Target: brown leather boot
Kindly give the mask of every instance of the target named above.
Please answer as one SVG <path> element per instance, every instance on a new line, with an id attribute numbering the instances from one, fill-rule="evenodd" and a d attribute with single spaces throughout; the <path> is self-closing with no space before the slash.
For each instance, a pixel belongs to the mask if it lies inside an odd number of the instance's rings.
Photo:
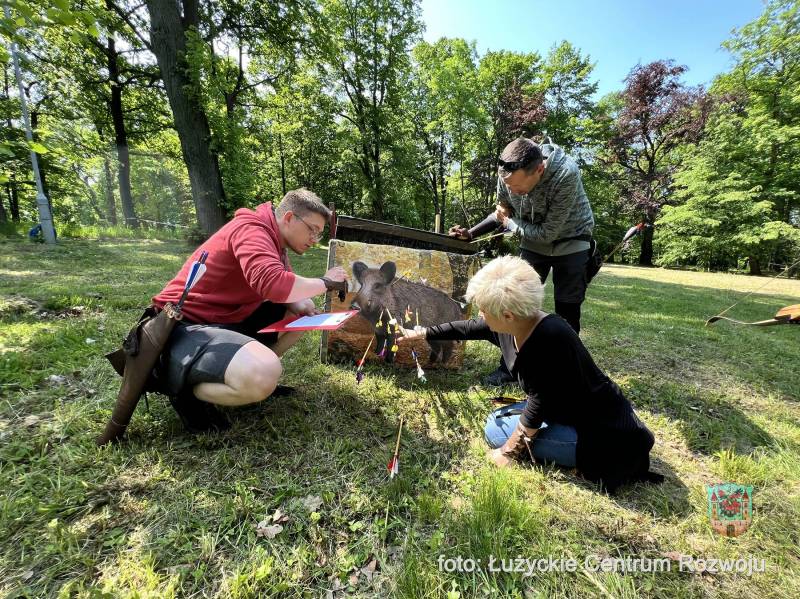
<path id="1" fill-rule="evenodd" d="M 513 460 L 520 460 L 526 456 L 530 458 L 532 462 L 535 462 L 530 447 L 530 442 L 538 429 L 528 429 L 518 422 L 517 426 L 503 446 L 493 451 L 491 457 L 495 464 L 501 467 L 509 466 Z"/>

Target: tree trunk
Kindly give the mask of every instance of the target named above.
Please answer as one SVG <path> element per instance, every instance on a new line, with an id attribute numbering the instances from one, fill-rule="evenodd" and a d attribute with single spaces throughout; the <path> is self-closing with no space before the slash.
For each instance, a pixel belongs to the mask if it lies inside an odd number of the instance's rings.
<path id="1" fill-rule="evenodd" d="M 104 186 L 104 191 L 106 219 L 110 225 L 115 226 L 118 224 L 116 210 L 114 191 L 112 170 L 108 152 L 105 152 L 103 158 Z M 104 145 L 106 145 L 106 138 L 104 134 L 104 130 L 102 124 L 96 123 L 96 128 L 99 138 Z"/>
<path id="2" fill-rule="evenodd" d="M 9 193 L 9 210 L 11 214 L 12 222 L 19 223 L 20 219 L 18 189 L 16 179 L 16 174 L 12 171 L 8 185 Z"/>
<path id="3" fill-rule="evenodd" d="M 105 186 L 104 184 L 105 194 L 106 218 L 110 225 L 114 226 L 118 224 L 117 222 L 116 207 L 113 187 L 112 182 L 113 175 L 112 174 L 110 162 L 106 155 L 104 158 L 104 164 Z"/>
<path id="4" fill-rule="evenodd" d="M 46 198 L 47 198 L 51 215 L 53 214 L 52 200 L 49 190 L 46 176 L 47 172 L 46 164 L 41 154 L 35 152 L 39 168 L 39 172 L 42 188 Z M 33 140 L 37 141 L 38 136 L 37 134 L 39 113 L 38 109 L 30 111 L 30 121 Z"/>
<path id="5" fill-rule="evenodd" d="M 285 158 L 284 149 L 282 141 L 282 136 L 278 133 L 278 140 L 280 159 L 281 176 L 282 188 L 282 195 L 286 196 L 287 190 L 287 182 L 286 175 Z"/>
<path id="6" fill-rule="evenodd" d="M 639 265 L 646 266 L 652 266 L 653 250 L 653 227 L 645 227 L 642 231 L 641 249 L 639 259 Z"/>
<path id="7" fill-rule="evenodd" d="M 111 92 L 109 108 L 113 124 L 117 157 L 118 180 L 122 210 L 125 224 L 134 228 L 138 228 L 139 224 L 135 211 L 131 190 L 130 177 L 130 163 L 129 150 L 123 112 L 122 95 L 122 88 L 119 76 L 118 54 L 116 50 L 114 37 L 110 34 L 107 44 L 107 50 L 109 77 Z M 107 0 L 107 5 L 110 10 L 110 4 Z"/>
<path id="8" fill-rule="evenodd" d="M 758 257 L 750 255 L 748 258 L 749 274 L 755 276 L 761 276 L 762 274 L 760 263 Z"/>
<path id="9" fill-rule="evenodd" d="M 18 205 L 16 202 L 16 183 L 11 184 L 15 174 L 12 171 L 11 178 L 5 185 L 6 193 L 8 198 L 10 211 L 14 222 L 19 222 L 19 216 Z M 8 69 L 6 64 L 3 68 L 4 74 L 4 97 L 9 98 L 9 92 Z M 6 123 L 9 132 L 12 131 L 11 111 L 7 111 Z M 7 222 L 7 216 L 4 207 L 0 206 L 2 213 L 3 222 Z M 14 218 L 15 214 L 15 203 L 16 205 L 16 218 Z"/>
<path id="10" fill-rule="evenodd" d="M 0 198 L 0 223 L 8 223 L 8 218 L 4 203 L 2 198 Z M 6 195 L 10 198 L 10 187 L 8 183 L 6 183 L 5 186 Z"/>
<path id="11" fill-rule="evenodd" d="M 379 221 L 384 219 L 384 211 L 385 197 L 383 177 L 380 162 L 381 149 L 380 144 L 377 140 L 374 142 L 373 163 L 373 169 L 374 177 L 373 182 L 374 186 L 373 207 L 374 218 Z"/>
<path id="12" fill-rule="evenodd" d="M 211 235 L 225 223 L 224 203 L 225 199 L 218 159 L 210 147 L 211 132 L 207 117 L 196 93 L 197 85 L 188 78 L 186 66 L 186 33 L 189 28 L 197 25 L 197 0 L 183 0 L 185 18 L 181 19 L 176 0 L 146 0 L 150 18 L 152 50 L 156 56 L 172 111 L 189 177 L 199 225 L 206 235 Z"/>
<path id="13" fill-rule="evenodd" d="M 437 221 L 437 217 L 440 213 L 440 206 L 441 206 L 439 194 L 439 186 L 435 168 L 433 171 L 431 174 L 431 179 L 433 195 L 432 199 L 433 203 L 433 218 L 434 228 Z"/>

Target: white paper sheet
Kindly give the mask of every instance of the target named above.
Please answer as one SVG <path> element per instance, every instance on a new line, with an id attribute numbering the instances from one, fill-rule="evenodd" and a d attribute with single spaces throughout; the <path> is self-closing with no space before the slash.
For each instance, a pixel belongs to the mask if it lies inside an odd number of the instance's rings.
<path id="1" fill-rule="evenodd" d="M 334 326 L 340 324 L 346 320 L 351 316 L 351 313 L 345 312 L 341 312 L 337 313 L 328 313 L 311 316 L 304 316 L 286 325 L 287 329 L 300 327 L 319 326 Z"/>

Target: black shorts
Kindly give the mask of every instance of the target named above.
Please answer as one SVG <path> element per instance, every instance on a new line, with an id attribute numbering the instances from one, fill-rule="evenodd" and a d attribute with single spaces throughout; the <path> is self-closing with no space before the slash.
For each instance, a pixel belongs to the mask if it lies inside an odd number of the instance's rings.
<path id="1" fill-rule="evenodd" d="M 195 324 L 181 321 L 177 323 L 163 352 L 154 373 L 159 391 L 169 395 L 175 395 L 182 390 L 204 382 L 217 383 L 224 383 L 225 372 L 229 364 L 240 348 L 254 340 L 268 346 L 274 344 L 278 337 L 277 333 L 258 334 L 258 330 L 285 318 L 287 305 L 265 302 L 243 322 L 231 324 Z"/>

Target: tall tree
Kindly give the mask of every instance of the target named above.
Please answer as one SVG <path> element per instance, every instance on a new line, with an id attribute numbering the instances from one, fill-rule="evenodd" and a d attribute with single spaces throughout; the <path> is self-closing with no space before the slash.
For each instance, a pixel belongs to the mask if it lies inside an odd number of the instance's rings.
<path id="1" fill-rule="evenodd" d="M 548 54 L 543 65 L 541 82 L 538 87 L 544 94 L 547 115 L 542 125 L 550 137 L 569 152 L 586 147 L 588 134 L 586 130 L 593 115 L 594 105 L 592 97 L 597 90 L 597 84 L 588 80 L 595 66 L 588 57 L 582 56 L 579 50 L 567 41 L 563 41 L 559 46 L 554 46 Z"/>
<path id="2" fill-rule="evenodd" d="M 477 191 L 476 205 L 473 211 L 475 217 L 483 217 L 493 204 L 496 192 L 498 159 L 504 146 L 518 136 L 540 132 L 546 113 L 543 94 L 536 86 L 540 76 L 541 58 L 536 52 L 523 54 L 506 51 L 486 52 L 479 62 L 477 82 L 477 96 L 482 116 L 482 123 L 475 136 L 470 171 L 470 181 Z"/>
<path id="3" fill-rule="evenodd" d="M 421 30 L 417 3 L 413 0 L 322 0 L 322 17 L 329 36 L 326 45 L 326 61 L 330 68 L 331 82 L 337 92 L 347 98 L 346 107 L 341 116 L 352 124 L 357 132 L 357 156 L 372 217 L 383 220 L 387 213 L 387 191 L 384 167 L 394 144 L 393 126 L 396 122 L 397 113 L 401 108 L 401 72 L 410 68 L 409 50 Z"/>
<path id="4" fill-rule="evenodd" d="M 731 267 L 746 260 L 751 274 L 758 274 L 770 263 L 790 263 L 796 258 L 800 244 L 800 107 L 797 102 L 800 92 L 800 2 L 775 1 L 768 4 L 760 17 L 739 30 L 723 45 L 734 55 L 734 68 L 716 79 L 711 89 L 716 105 L 706 129 L 706 138 L 691 159 L 684 162 L 676 177 L 677 197 L 684 203 L 666 211 L 658 222 L 665 234 L 658 242 L 665 252 L 662 261 L 696 262 L 708 267 Z M 694 232 L 687 234 L 686 226 L 694 226 Z"/>
<path id="5" fill-rule="evenodd" d="M 800 221 L 800 110 L 800 104 L 797 100 L 800 94 L 800 3 L 795 0 L 772 0 L 759 18 L 737 31 L 723 46 L 731 52 L 736 63 L 731 72 L 718 78 L 712 90 L 726 98 L 737 98 L 741 109 L 739 122 L 743 144 L 738 166 L 752 183 L 761 186 L 760 197 L 774 202 L 777 213 L 783 222 Z"/>
<path id="6" fill-rule="evenodd" d="M 479 120 L 479 110 L 476 97 L 477 59 L 475 48 L 463 40 L 443 38 L 434 44 L 421 42 L 413 49 L 414 68 L 409 87 L 408 103 L 411 111 L 413 128 L 424 157 L 421 165 L 425 180 L 432 195 L 434 214 L 439 215 L 441 227 L 445 228 L 444 218 L 448 201 L 448 180 L 454 163 L 458 164 L 459 188 L 457 201 L 464 205 L 465 197 L 464 165 L 467 158 L 468 141 L 474 132 Z"/>
<path id="7" fill-rule="evenodd" d="M 701 137 L 710 107 L 709 99 L 703 89 L 686 87 L 679 80 L 687 67 L 675 65 L 673 61 L 662 60 L 634 67 L 625 80 L 626 86 L 622 94 L 622 107 L 616 118 L 615 132 L 608 145 L 610 160 L 622 168 L 625 174 L 626 202 L 629 211 L 649 223 L 653 223 L 661 207 L 667 200 L 673 174 L 678 164 L 676 150 L 684 144 L 697 142 Z M 643 265 L 653 265 L 652 228 L 647 228 L 642 235 L 639 263 Z"/>
<path id="8" fill-rule="evenodd" d="M 191 78 L 192 71 L 186 61 L 187 35 L 193 28 L 196 32 L 199 25 L 199 0 L 146 0 L 150 19 L 150 43 L 159 65 L 169 100 L 188 172 L 199 225 L 204 234 L 210 235 L 225 223 L 225 197 L 217 154 L 212 148 L 211 133 L 207 116 L 199 96 L 199 83 Z"/>

